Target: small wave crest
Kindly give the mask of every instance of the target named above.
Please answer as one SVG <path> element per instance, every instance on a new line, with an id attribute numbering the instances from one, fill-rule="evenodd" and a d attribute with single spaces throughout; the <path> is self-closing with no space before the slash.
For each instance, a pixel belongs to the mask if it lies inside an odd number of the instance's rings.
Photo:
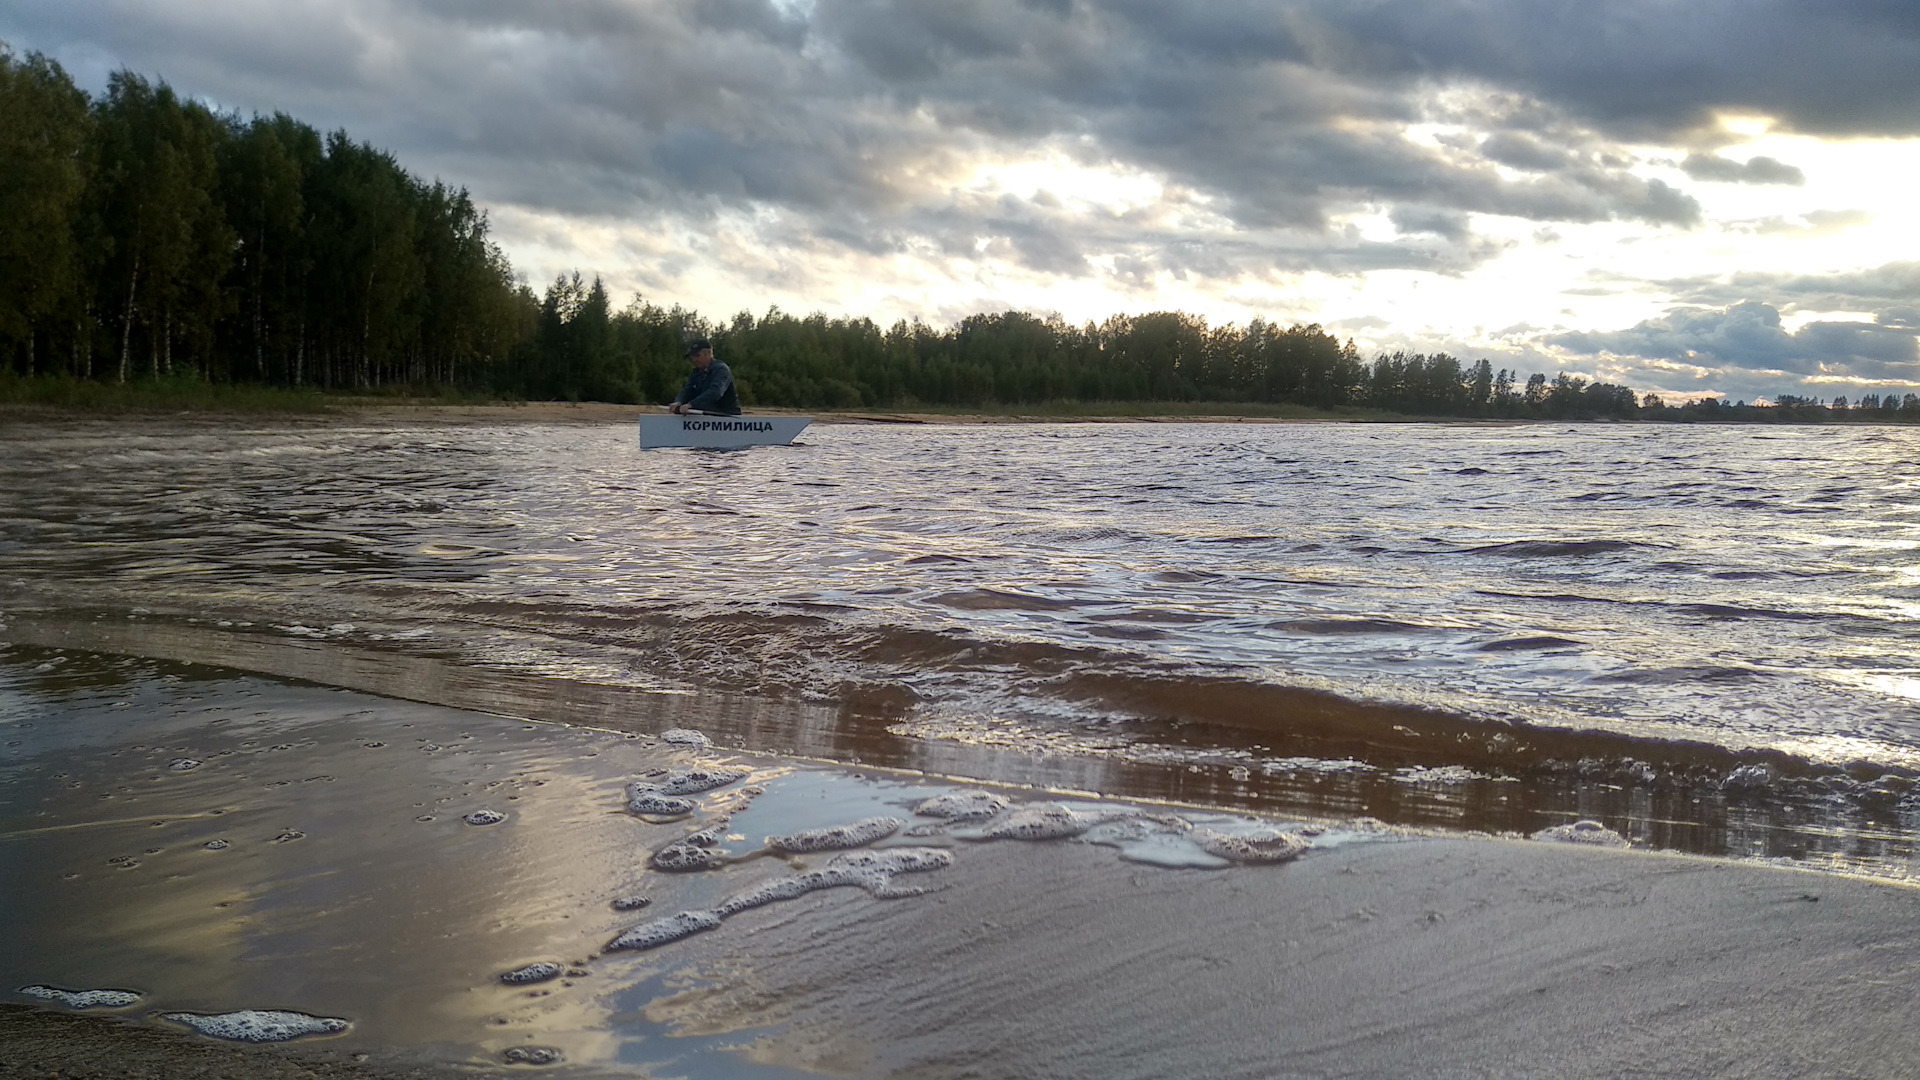
<path id="1" fill-rule="evenodd" d="M 930 602 L 944 606 L 964 610 L 1008 610 L 1031 611 L 1069 610 L 1082 605 L 1072 601 L 1055 599 L 1016 591 L 983 588 L 942 594 L 930 598 Z"/>
<path id="2" fill-rule="evenodd" d="M 1645 546 L 1635 542 L 1606 539 L 1571 541 L 1537 540 L 1514 541 L 1465 549 L 1468 553 L 1517 558 L 1581 558 L 1633 550 Z"/>

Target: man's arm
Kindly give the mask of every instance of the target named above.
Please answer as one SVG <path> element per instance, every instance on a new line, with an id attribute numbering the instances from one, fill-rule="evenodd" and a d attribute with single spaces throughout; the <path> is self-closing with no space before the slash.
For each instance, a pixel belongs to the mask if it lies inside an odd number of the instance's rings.
<path id="1" fill-rule="evenodd" d="M 682 388 L 670 404 L 675 405 L 683 404 L 693 398 L 696 393 L 696 384 L 700 373 L 695 372 L 690 374 Z"/>
<path id="2" fill-rule="evenodd" d="M 707 370 L 708 381 L 704 390 L 686 402 L 689 408 L 703 410 L 709 409 L 718 402 L 732 384 L 730 369 L 722 362 L 716 359 L 711 362 Z"/>

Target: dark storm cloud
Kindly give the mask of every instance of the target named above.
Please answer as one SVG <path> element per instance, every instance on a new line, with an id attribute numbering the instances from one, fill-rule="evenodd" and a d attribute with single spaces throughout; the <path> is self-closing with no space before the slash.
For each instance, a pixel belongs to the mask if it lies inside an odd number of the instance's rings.
<path id="1" fill-rule="evenodd" d="M 0 36 L 98 70 L 102 58 L 171 80 L 180 90 L 241 111 L 280 109 L 394 150 L 414 170 L 469 185 L 483 201 L 669 229 L 734 215 L 778 220 L 768 235 L 795 251 L 995 253 L 1041 275 L 1241 274 L 1306 268 L 1340 273 L 1395 266 L 1460 272 L 1501 250 L 1472 234 L 1470 214 L 1504 215 L 1548 224 L 1630 220 L 1683 229 L 1701 221 L 1700 204 L 1685 190 L 1643 176 L 1623 141 L 1660 136 L 1697 149 L 1684 168 L 1695 180 L 1794 183 L 1798 170 L 1765 157 L 1733 162 L 1703 127 L 1716 111 L 1762 112 L 1799 131 L 1901 135 L 1920 127 L 1920 4 L 1842 0 L 1816 5 L 1777 0 L 1620 0 L 1584 5 L 1517 0 L 1239 0 L 1190 5 L 1156 0 L 548 0 L 296 0 L 268 5 L 239 0 L 15 0 L 0 11 Z M 1205 204 L 1205 226 L 1152 214 L 1112 215 L 1058 192 L 1060 203 L 964 192 L 974 162 L 1051 156 L 1159 177 Z M 1391 241 L 1358 239 L 1346 220 L 1384 211 L 1402 235 Z M 1434 142 L 1408 133 L 1420 121 L 1461 124 L 1470 134 Z"/>
<path id="2" fill-rule="evenodd" d="M 1569 333 L 1550 336 L 1544 342 L 1576 354 L 1673 361 L 1737 376 L 1740 371 L 1780 373 L 1807 378 L 1920 382 L 1920 353 L 1913 330 L 1873 323 L 1813 322 L 1789 332 L 1783 325 L 1779 311 L 1771 305 L 1749 301 L 1722 308 L 1683 308 L 1620 331 Z"/>
<path id="3" fill-rule="evenodd" d="M 299 4 L 22 1 L 0 16 L 0 31 L 25 47 L 72 53 L 86 45 L 228 108 L 286 111 L 394 149 L 413 167 L 469 184 L 484 198 L 561 212 L 637 217 L 769 206 L 819 219 L 821 235 L 911 229 L 914 214 L 943 203 L 957 166 L 980 156 L 1061 152 L 1155 173 L 1213 198 L 1230 229 L 1322 231 L 1336 261 L 1351 253 L 1332 220 L 1370 204 L 1405 205 L 1426 226 L 1473 212 L 1582 223 L 1616 217 L 1683 226 L 1698 220 L 1698 206 L 1684 192 L 1628 173 L 1629 157 L 1601 152 L 1560 103 L 1515 98 L 1505 110 L 1515 130 L 1495 131 L 1481 148 L 1450 149 L 1408 140 L 1403 125 L 1423 117 L 1439 60 L 1407 50 L 1400 32 L 1370 31 L 1341 4 L 1240 1 L 1198 6 L 1119 0 L 1088 2 L 829 0 L 783 6 L 763 0 L 560 0 L 538 5 L 492 0 L 312 0 Z M 1084 263 L 1054 242 L 1034 248 L 1029 264 L 1074 274 Z M 1384 4 L 1373 15 L 1401 27 L 1422 23 L 1418 7 Z M 1495 163 L 1527 171 L 1503 177 Z"/>
<path id="4" fill-rule="evenodd" d="M 1920 262 L 1892 262 L 1873 268 L 1836 273 L 1802 274 L 1739 272 L 1722 277 L 1676 279 L 1658 283 L 1678 297 L 1696 304 L 1721 305 L 1756 299 L 1779 306 L 1818 312 L 1876 312 L 1904 310 L 1920 304 Z"/>
<path id="5" fill-rule="evenodd" d="M 1756 156 L 1745 162 L 1739 162 L 1717 155 L 1693 153 L 1680 164 L 1683 171 L 1695 180 L 1759 184 L 1803 185 L 1805 181 L 1804 173 L 1798 168 L 1766 156 Z"/>
<path id="6" fill-rule="evenodd" d="M 1920 133 L 1920 6 L 1905 0 L 1704 0 L 1682 4 L 1664 0 L 1609 0 L 1605 3 L 1542 3 L 1537 0 L 1392 0 L 1365 4 L 1326 0 L 1307 9 L 1347 39 L 1369 44 L 1376 69 L 1391 72 L 1420 71 L 1436 78 L 1470 80 L 1557 105 L 1608 133 L 1631 138 L 1667 138 L 1698 129 L 1717 111 L 1770 115 L 1792 130 L 1830 135 L 1906 135 Z"/>

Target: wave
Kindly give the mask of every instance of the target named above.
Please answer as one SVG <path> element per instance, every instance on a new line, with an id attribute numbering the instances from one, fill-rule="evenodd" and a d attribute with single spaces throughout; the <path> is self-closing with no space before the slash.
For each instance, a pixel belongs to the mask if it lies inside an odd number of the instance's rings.
<path id="1" fill-rule="evenodd" d="M 1014 591 L 982 588 L 941 594 L 930 598 L 931 603 L 963 610 L 1003 610 L 1036 611 L 1070 610 L 1082 606 L 1079 602 L 1049 598 Z"/>
<path id="2" fill-rule="evenodd" d="M 1646 545 L 1630 541 L 1612 540 L 1550 541 L 1542 540 L 1508 542 L 1465 549 L 1467 553 L 1519 558 L 1577 558 L 1632 550 Z"/>
<path id="3" fill-rule="evenodd" d="M 1720 619 L 1764 619 L 1788 621 L 1823 621 L 1838 617 L 1831 614 L 1812 612 L 1804 612 L 1726 604 L 1703 603 L 1665 604 L 1677 611 Z"/>
<path id="4" fill-rule="evenodd" d="M 1267 628 L 1295 633 L 1330 635 L 1355 634 L 1393 634 L 1431 632 L 1435 627 L 1383 618 L 1328 618 L 1285 620 L 1266 623 Z"/>
<path id="5" fill-rule="evenodd" d="M 1581 647 L 1582 643 L 1571 639 L 1550 635 L 1534 635 L 1496 640 L 1476 646 L 1476 652 L 1496 652 L 1529 651 Z"/>

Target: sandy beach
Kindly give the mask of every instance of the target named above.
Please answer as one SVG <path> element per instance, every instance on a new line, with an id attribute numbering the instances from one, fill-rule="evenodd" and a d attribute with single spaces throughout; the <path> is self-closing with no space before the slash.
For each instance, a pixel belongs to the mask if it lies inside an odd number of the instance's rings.
<path id="1" fill-rule="evenodd" d="M 1840 876 L 1533 840 L 1426 836 L 1363 822 L 1286 822 L 1314 847 L 1278 866 L 1208 860 L 1184 846 L 1191 835 L 1264 825 L 1200 810 L 1021 788 L 996 789 L 1013 807 L 1060 804 L 1102 826 L 1044 840 L 1000 839 L 913 811 L 928 796 L 972 789 L 918 773 L 837 766 L 584 727 L 543 724 L 209 669 L 70 652 L 62 687 L 34 686 L 35 645 L 9 650 L 6 902 L 16 914 L 0 962 L 10 986 L 135 989 L 142 1001 L 102 1021 L 11 1010 L 0 1014 L 0 1076 L 426 1077 L 506 1067 L 517 1045 L 559 1050 L 555 1075 L 942 1077 L 1782 1077 L 1898 1077 L 1920 1056 L 1907 1008 L 1920 986 L 1920 891 Z M 848 825 L 882 813 L 908 824 L 862 850 L 938 849 L 951 861 L 895 897 L 836 887 L 740 911 L 709 931 L 641 951 L 608 948 L 622 931 L 826 865 L 843 851 L 769 856 L 762 835 Z M 258 1050 L 191 1036 L 167 1015 L 285 1007 L 349 1021 L 346 1032 Z M 666 768 L 737 769 L 745 780 L 704 795 L 692 816 L 659 820 L 623 810 L 622 786 Z M 704 873 L 663 873 L 648 855 L 723 817 L 727 859 Z M 566 979 L 525 989 L 501 985 L 501 973 L 547 958 L 572 967 Z M 21 757 L 54 728 L 77 740 L 58 761 Z M 464 815 L 497 807 L 503 821 L 476 827 Z M 635 893 L 650 903 L 623 913 L 611 901 Z"/>

